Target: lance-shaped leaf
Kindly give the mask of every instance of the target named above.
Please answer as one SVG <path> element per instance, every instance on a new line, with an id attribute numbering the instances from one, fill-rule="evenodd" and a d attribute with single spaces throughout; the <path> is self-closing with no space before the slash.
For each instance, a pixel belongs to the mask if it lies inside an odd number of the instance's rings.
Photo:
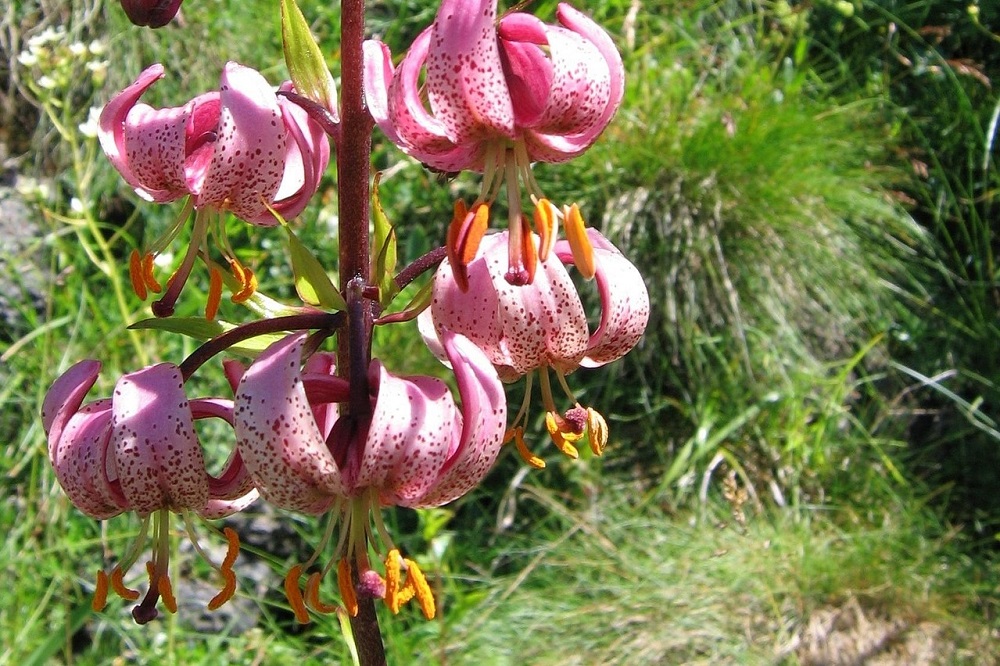
<path id="1" fill-rule="evenodd" d="M 320 104 L 331 113 L 334 120 L 338 119 L 336 86 L 319 46 L 312 35 L 307 22 L 295 0 L 281 0 L 281 17 L 283 48 L 286 64 L 297 93 Z"/>
<path id="2" fill-rule="evenodd" d="M 296 291 L 301 299 L 308 304 L 318 306 L 334 311 L 346 310 L 346 303 L 321 264 L 314 254 L 300 241 L 288 224 L 283 224 L 284 228 L 287 233 L 292 267 Z"/>
<path id="3" fill-rule="evenodd" d="M 377 173 L 374 179 L 372 194 L 373 233 L 372 244 L 372 275 L 379 289 L 381 307 L 387 307 L 399 291 L 394 281 L 394 277 L 397 261 L 397 240 L 394 228 L 388 219 L 381 205 L 378 188 L 381 174 Z"/>
<path id="4" fill-rule="evenodd" d="M 183 335 L 203 341 L 212 339 L 236 327 L 236 325 L 221 320 L 210 320 L 200 317 L 171 317 L 167 318 L 152 318 L 141 320 L 131 325 L 128 329 L 162 330 Z M 228 348 L 228 350 L 246 356 L 255 357 L 273 343 L 284 336 L 279 334 L 269 333 L 246 339 Z"/>

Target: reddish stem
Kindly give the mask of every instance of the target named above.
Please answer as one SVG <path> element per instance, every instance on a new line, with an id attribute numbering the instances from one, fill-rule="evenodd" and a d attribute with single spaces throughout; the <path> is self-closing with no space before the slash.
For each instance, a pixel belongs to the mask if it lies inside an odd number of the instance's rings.
<path id="1" fill-rule="evenodd" d="M 370 254 L 369 221 L 371 135 L 374 125 L 365 105 L 363 87 L 364 0 L 343 0 L 341 4 L 341 107 L 340 138 L 337 153 L 339 223 L 339 276 L 342 289 L 360 292 L 370 283 L 369 258 Z M 355 299 L 355 307 L 349 308 L 349 325 L 340 331 L 338 347 L 338 371 L 349 379 L 351 394 L 349 406 L 352 416 L 359 418 L 367 415 L 357 412 L 369 409 L 367 370 L 369 364 L 372 321 L 371 300 Z M 351 623 L 360 663 L 364 666 L 382 665 L 386 663 L 384 648 L 372 597 L 359 598 L 359 611 Z M 360 563 L 355 562 L 354 571 L 360 571 Z"/>

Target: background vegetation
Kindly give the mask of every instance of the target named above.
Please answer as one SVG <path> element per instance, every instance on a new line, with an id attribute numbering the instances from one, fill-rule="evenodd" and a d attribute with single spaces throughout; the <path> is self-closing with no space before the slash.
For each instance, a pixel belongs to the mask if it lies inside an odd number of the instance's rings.
<path id="1" fill-rule="evenodd" d="M 570 377 L 579 397 L 611 416 L 612 441 L 604 458 L 569 462 L 551 453 L 546 470 L 527 472 L 516 455 L 505 455 L 480 490 L 445 510 L 388 515 L 401 545 L 433 571 L 443 614 L 430 624 L 409 613 L 382 620 L 392 663 L 522 664 L 753 663 L 998 663 L 1000 597 L 1000 355 L 995 225 L 1000 13 L 970 0 L 777 0 L 595 0 L 584 7 L 613 33 L 629 70 L 626 102 L 602 140 L 577 162 L 537 169 L 538 179 L 553 200 L 573 201 L 640 266 L 654 301 L 653 317 L 645 341 L 619 365 Z M 124 328 L 147 314 L 126 287 L 121 257 L 161 230 L 176 210 L 138 203 L 105 162 L 86 126 L 88 114 L 151 62 L 164 61 L 168 75 L 149 92 L 151 104 L 175 105 L 212 86 L 228 58 L 261 68 L 272 82 L 283 78 L 276 9 L 270 0 L 187 0 L 180 21 L 156 32 L 129 27 L 116 3 L 99 0 L 15 0 L 0 18 L 0 142 L 7 150 L 1 205 L 0 459 L 5 501 L 1 503 L 0 663 L 330 663 L 348 659 L 335 615 L 297 627 L 278 591 L 285 563 L 317 542 L 322 525 L 261 509 L 237 520 L 248 544 L 236 610 L 206 618 L 197 610 L 204 573 L 182 549 L 177 558 L 182 613 L 138 629 L 121 603 L 96 616 L 88 608 L 95 570 L 122 552 L 136 525 L 121 517 L 101 526 L 73 510 L 53 479 L 38 418 L 40 401 L 52 379 L 79 357 L 101 358 L 103 395 L 117 374 L 154 359 L 180 361 L 193 342 Z M 378 138 L 374 158 L 386 174 L 381 195 L 410 259 L 440 242 L 453 197 L 475 191 L 475 179 L 440 180 Z M 372 1 L 370 28 L 400 52 L 436 11 L 431 0 Z M 233 238 L 272 294 L 288 294 L 288 272 L 275 234 L 233 226 Z M 411 329 L 398 328 L 379 337 L 377 351 L 392 368 L 425 373 L 436 368 Z M 335 257 L 333 178 L 303 218 L 302 237 Z M 336 70 L 336 3 L 302 3 Z M 539 0 L 531 10 L 551 18 L 556 3 Z M 239 319 L 239 309 L 225 304 L 222 317 Z"/>

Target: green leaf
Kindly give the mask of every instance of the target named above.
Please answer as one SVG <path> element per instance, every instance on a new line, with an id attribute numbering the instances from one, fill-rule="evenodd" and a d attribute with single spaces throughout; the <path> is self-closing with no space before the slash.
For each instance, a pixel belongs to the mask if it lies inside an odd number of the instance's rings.
<path id="1" fill-rule="evenodd" d="M 345 310 L 346 304 L 342 296 L 317 258 L 297 237 L 288 225 L 284 224 L 288 237 L 292 269 L 297 293 L 304 302 L 311 305 L 319 306 L 332 311 Z"/>
<path id="2" fill-rule="evenodd" d="M 161 330 L 188 336 L 200 340 L 208 340 L 235 328 L 235 325 L 224 321 L 210 320 L 200 317 L 169 317 L 165 318 L 152 318 L 139 321 L 128 327 L 132 329 Z M 228 349 L 233 352 L 248 356 L 255 357 L 271 344 L 284 337 L 284 334 L 265 334 L 239 342 Z"/>
<path id="3" fill-rule="evenodd" d="M 316 102 L 334 114 L 337 114 L 337 96 L 335 83 L 326 63 L 321 50 L 312 35 L 307 22 L 295 0 L 281 0 L 281 19 L 283 48 L 286 64 L 297 93 Z"/>
<path id="4" fill-rule="evenodd" d="M 381 306 L 385 307 L 390 303 L 398 292 L 394 279 L 397 262 L 397 241 L 395 232 L 381 205 L 378 190 L 381 173 L 376 173 L 372 193 L 373 230 L 372 247 L 375 254 L 372 261 L 372 275 L 379 289 Z"/>

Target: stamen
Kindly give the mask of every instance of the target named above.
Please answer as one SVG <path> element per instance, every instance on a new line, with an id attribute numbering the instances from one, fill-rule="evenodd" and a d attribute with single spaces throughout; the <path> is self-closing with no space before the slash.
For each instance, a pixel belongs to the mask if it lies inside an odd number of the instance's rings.
<path id="1" fill-rule="evenodd" d="M 214 320 L 221 302 L 221 298 L 223 282 L 222 275 L 220 271 L 214 266 L 210 266 L 210 277 L 208 295 L 206 304 L 205 317 L 208 320 Z"/>
<path id="2" fill-rule="evenodd" d="M 577 449 L 571 442 L 576 441 L 582 437 L 582 434 L 568 433 L 563 429 L 565 422 L 559 415 L 550 411 L 546 413 L 545 421 L 547 429 L 553 442 L 560 451 L 571 458 L 576 459 L 580 455 Z"/>
<path id="3" fill-rule="evenodd" d="M 285 578 L 284 583 L 284 590 L 288 601 L 295 615 L 296 621 L 301 624 L 307 624 L 310 620 L 309 615 L 298 584 L 298 580 L 302 572 L 302 565 L 295 565 L 290 569 Z"/>
<path id="4" fill-rule="evenodd" d="M 471 212 L 467 210 L 463 201 L 457 200 L 454 206 L 454 215 L 448 231 L 446 245 L 449 261 L 453 269 L 456 283 L 463 292 L 468 290 L 468 274 L 467 267 L 475 257 L 483 237 L 488 227 L 489 219 L 489 206 L 484 203 L 477 204 Z"/>
<path id="5" fill-rule="evenodd" d="M 155 585 L 156 589 L 163 601 L 164 605 L 170 613 L 176 614 L 177 610 L 177 603 L 172 590 L 172 586 L 166 572 L 157 575 L 154 563 L 150 561 L 146 563 L 147 573 L 150 577 L 151 585 Z"/>
<path id="6" fill-rule="evenodd" d="M 315 572 L 309 576 L 307 582 L 305 599 L 308 606 L 321 613 L 327 614 L 335 612 L 338 606 L 324 603 L 319 599 L 319 588 L 322 578 L 320 572 Z"/>
<path id="7" fill-rule="evenodd" d="M 434 618 L 436 609 L 435 602 L 431 589 L 425 577 L 416 562 L 406 558 L 404 561 L 407 567 L 407 583 L 409 587 L 412 584 L 417 600 L 426 619 L 430 620 Z"/>
<path id="8" fill-rule="evenodd" d="M 140 597 L 139 591 L 128 588 L 124 585 L 123 580 L 124 572 L 119 565 L 112 570 L 109 581 L 112 588 L 118 596 L 127 601 L 135 601 Z"/>
<path id="9" fill-rule="evenodd" d="M 141 300 L 145 300 L 148 294 L 143 278 L 142 261 L 138 250 L 133 249 L 129 258 L 129 276 L 132 288 L 137 297 Z"/>
<path id="10" fill-rule="evenodd" d="M 523 433 L 523 427 L 517 426 L 508 430 L 504 437 L 504 444 L 512 439 L 514 440 L 516 448 L 523 461 L 530 466 L 536 469 L 543 469 L 546 465 L 545 461 L 530 451 L 525 443 Z"/>
<path id="11" fill-rule="evenodd" d="M 100 612 L 105 608 L 107 601 L 107 595 L 109 587 L 109 580 L 105 570 L 98 570 L 94 595 L 92 600 L 91 607 L 94 612 Z"/>
<path id="12" fill-rule="evenodd" d="M 356 593 L 354 587 L 351 566 L 347 557 L 341 558 L 338 564 L 337 577 L 338 587 L 343 601 L 348 612 L 351 617 L 356 617 L 359 611 L 359 607 Z"/>
<path id="13" fill-rule="evenodd" d="M 539 242 L 538 257 L 542 262 L 546 261 L 555 241 L 558 230 L 558 216 L 555 207 L 545 198 L 536 201 L 534 212 L 534 221 L 535 231 L 539 236 Z"/>
<path id="14" fill-rule="evenodd" d="M 575 266 L 584 278 L 588 280 L 594 277 L 596 270 L 592 243 L 586 233 L 585 223 L 580 212 L 578 205 L 574 203 L 569 207 L 564 207 L 565 229 L 565 234 L 571 249 Z"/>
<path id="15" fill-rule="evenodd" d="M 605 450 L 609 437 L 609 431 L 607 423 L 603 416 L 598 412 L 592 408 L 587 407 L 587 428 L 590 445 L 592 452 L 597 456 L 601 456 Z"/>
<path id="16" fill-rule="evenodd" d="M 244 266 L 236 259 L 233 257 L 228 259 L 234 276 L 240 285 L 240 290 L 232 295 L 231 299 L 233 303 L 242 303 L 249 299 L 256 291 L 258 284 L 256 277 L 252 270 Z"/>
<path id="17" fill-rule="evenodd" d="M 403 602 L 400 598 L 399 594 L 400 588 L 400 576 L 402 559 L 398 549 L 393 548 L 389 552 L 386 558 L 385 565 L 386 574 L 385 578 L 386 582 L 385 602 L 393 614 L 398 614 Z"/>
<path id="18" fill-rule="evenodd" d="M 168 282 L 166 292 L 162 298 L 152 304 L 152 309 L 155 316 L 160 317 L 167 317 L 173 314 L 175 304 L 183 287 L 187 280 L 193 267 L 199 249 L 206 237 L 210 216 L 214 214 L 207 209 L 203 209 L 196 215 L 190 243 L 180 266 L 171 277 Z"/>
<path id="19" fill-rule="evenodd" d="M 216 610 L 234 596 L 237 582 L 232 567 L 238 556 L 240 546 L 238 534 L 231 527 L 224 527 L 223 533 L 228 543 L 227 553 L 219 570 L 224 579 L 224 585 L 221 591 L 211 599 L 208 605 L 208 610 Z"/>
<path id="20" fill-rule="evenodd" d="M 151 252 L 144 255 L 142 259 L 142 274 L 143 280 L 147 288 L 154 293 L 159 293 L 163 290 L 153 274 L 154 265 L 156 255 Z"/>

